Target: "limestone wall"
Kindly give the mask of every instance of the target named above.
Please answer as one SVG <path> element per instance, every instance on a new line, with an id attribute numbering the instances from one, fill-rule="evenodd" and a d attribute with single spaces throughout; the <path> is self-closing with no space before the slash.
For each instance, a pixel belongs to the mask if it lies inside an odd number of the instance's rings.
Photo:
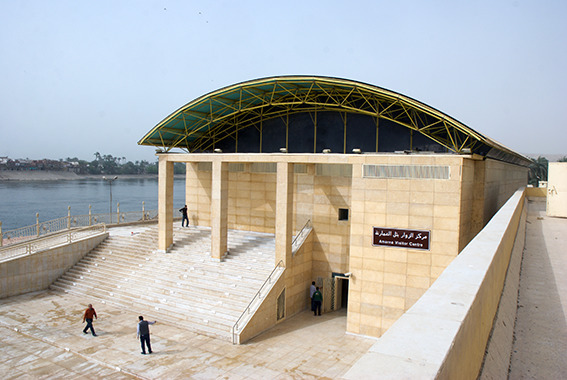
<path id="1" fill-rule="evenodd" d="M 332 272 L 344 273 L 348 271 L 349 248 L 350 244 L 351 190 L 351 166 L 339 165 L 308 165 L 306 174 L 296 174 L 296 187 L 294 197 L 296 231 L 309 219 L 313 221 L 313 279 L 320 277 L 330 277 Z M 347 220 L 339 220 L 339 209 L 348 210 L 349 216 Z"/>
<path id="2" fill-rule="evenodd" d="M 484 202 L 484 226 L 492 217 L 518 189 L 527 186 L 528 168 L 518 166 L 494 160 L 485 160 Z"/>
<path id="3" fill-rule="evenodd" d="M 304 310 L 310 306 L 309 287 L 313 278 L 312 273 L 313 259 L 313 230 L 307 237 L 300 248 L 292 257 L 292 262 L 285 271 L 286 299 L 286 314 L 288 317 Z"/>
<path id="4" fill-rule="evenodd" d="M 527 168 L 492 160 L 477 160 L 465 159 L 463 165 L 461 207 L 461 223 L 460 228 L 459 251 L 463 249 L 486 224 L 490 219 L 515 192 L 519 188 L 526 186 L 527 182 Z"/>
<path id="5" fill-rule="evenodd" d="M 331 272 L 348 272 L 350 228 L 350 220 L 338 221 L 338 208 L 350 209 L 351 176 L 349 169 L 345 172 L 344 165 L 321 165 L 309 164 L 300 166 L 294 175 L 294 231 L 300 230 L 307 220 L 312 221 L 314 231 L 313 242 L 313 276 L 329 277 Z M 228 228 L 269 233 L 275 233 L 276 174 L 268 171 L 275 169 L 266 163 L 231 163 L 229 169 Z M 208 163 L 192 163 L 187 165 L 186 197 L 191 223 L 210 227 L 211 181 L 212 172 Z"/>
<path id="6" fill-rule="evenodd" d="M 371 378 L 378 372 L 383 378 L 462 379 L 477 379 L 483 360 L 486 346 L 500 300 L 504 282 L 507 275 L 512 252 L 521 253 L 524 241 L 523 230 L 520 226 L 525 217 L 525 193 L 521 190 L 515 193 L 489 223 L 448 267 L 418 302 L 405 313 L 347 373 L 344 377 L 348 379 Z M 517 263 L 511 268 L 518 271 Z"/>
<path id="7" fill-rule="evenodd" d="M 235 229 L 269 233 L 274 233 L 275 227 L 276 181 L 275 167 L 260 163 L 230 163 L 229 168 L 228 201 L 228 228 Z M 190 222 L 196 225 L 211 226 L 211 189 L 212 171 L 209 163 L 188 163 L 187 167 L 186 194 Z"/>
<path id="8" fill-rule="evenodd" d="M 237 343 L 242 344 L 277 324 L 278 323 L 277 314 L 277 300 L 280 295 L 285 289 L 285 270 L 283 275 L 276 281 L 258 309 L 248 322 L 239 335 Z M 286 319 L 285 318 L 280 320 L 282 321 Z"/>
<path id="9" fill-rule="evenodd" d="M 0 298 L 8 297 L 35 291 L 47 289 L 52 283 L 80 260 L 86 254 L 108 237 L 107 232 L 100 235 L 42 251 L 29 255 L 0 262 Z"/>
<path id="10" fill-rule="evenodd" d="M 457 255 L 460 219 L 461 179 L 463 158 L 456 156 L 417 156 L 410 158 L 406 156 L 388 156 L 383 158 L 373 157 L 367 159 L 368 164 L 399 165 L 408 170 L 404 165 L 444 167 L 448 172 L 449 178 L 410 179 L 406 178 L 393 179 L 364 178 L 362 165 L 353 165 L 352 194 L 352 214 L 350 244 L 350 278 L 347 332 L 376 336 L 380 336 L 407 310 L 416 302 Z M 430 250 L 420 250 L 392 247 L 373 246 L 372 235 L 373 227 L 383 227 L 431 231 Z"/>

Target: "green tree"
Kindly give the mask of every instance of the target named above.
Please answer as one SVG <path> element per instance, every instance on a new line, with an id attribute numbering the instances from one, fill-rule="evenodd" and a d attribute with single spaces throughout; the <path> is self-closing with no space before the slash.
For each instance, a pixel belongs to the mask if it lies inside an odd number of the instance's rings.
<path id="1" fill-rule="evenodd" d="M 146 174 L 158 174 L 158 166 L 157 162 L 155 163 L 151 163 L 146 166 L 144 171 L 145 171 Z"/>
<path id="2" fill-rule="evenodd" d="M 532 159 L 532 163 L 529 167 L 528 183 L 532 185 L 537 187 L 539 181 L 547 181 L 548 165 L 549 162 L 547 158 L 540 156 L 536 159 Z"/>
<path id="3" fill-rule="evenodd" d="M 120 172 L 123 174 L 139 174 L 139 168 L 137 165 L 130 161 L 128 161 L 120 166 Z"/>
<path id="4" fill-rule="evenodd" d="M 563 156 L 562 158 L 558 159 L 558 162 L 567 162 L 567 156 Z"/>

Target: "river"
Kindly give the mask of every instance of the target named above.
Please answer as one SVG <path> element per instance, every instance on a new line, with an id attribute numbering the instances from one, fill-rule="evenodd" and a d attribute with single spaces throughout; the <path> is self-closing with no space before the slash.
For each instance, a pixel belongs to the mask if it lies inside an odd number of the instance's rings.
<path id="1" fill-rule="evenodd" d="M 80 179 L 78 180 L 29 181 L 0 181 L 0 219 L 3 231 L 31 225 L 36 223 L 36 213 L 39 213 L 40 222 L 67 216 L 69 206 L 71 206 L 71 215 L 78 215 L 88 214 L 90 204 L 92 208 L 92 213 L 109 213 L 110 184 L 102 179 Z M 112 211 L 116 212 L 117 203 L 120 203 L 120 212 L 135 211 L 141 211 L 144 200 L 146 210 L 158 209 L 158 183 L 157 178 L 119 178 L 112 183 Z M 184 207 L 184 178 L 175 178 L 174 183 L 174 206 Z"/>

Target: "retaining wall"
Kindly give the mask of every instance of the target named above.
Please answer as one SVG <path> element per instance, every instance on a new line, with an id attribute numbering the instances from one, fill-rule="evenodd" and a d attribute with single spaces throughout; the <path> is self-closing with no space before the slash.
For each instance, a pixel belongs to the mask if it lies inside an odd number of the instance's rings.
<path id="1" fill-rule="evenodd" d="M 0 299 L 25 293 L 47 289 L 54 281 L 62 275 L 99 244 L 109 236 L 108 232 L 98 235 L 48 249 L 28 255 L 18 257 L 0 262 Z"/>

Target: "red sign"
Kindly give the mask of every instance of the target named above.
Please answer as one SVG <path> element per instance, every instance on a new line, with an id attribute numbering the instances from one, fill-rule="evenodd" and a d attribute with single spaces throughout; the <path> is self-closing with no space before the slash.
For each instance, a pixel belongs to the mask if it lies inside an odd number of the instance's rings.
<path id="1" fill-rule="evenodd" d="M 373 246 L 394 247 L 409 249 L 428 250 L 430 249 L 430 231 L 422 230 L 396 229 L 391 228 L 373 227 Z"/>

